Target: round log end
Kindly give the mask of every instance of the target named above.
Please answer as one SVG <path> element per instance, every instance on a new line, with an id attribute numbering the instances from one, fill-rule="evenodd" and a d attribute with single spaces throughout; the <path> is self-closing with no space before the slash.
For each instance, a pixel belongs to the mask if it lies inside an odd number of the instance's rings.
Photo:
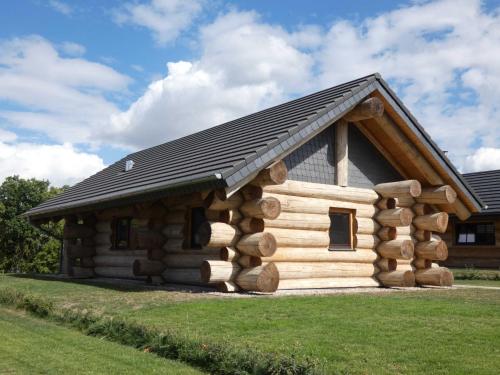
<path id="1" fill-rule="evenodd" d="M 203 261 L 202 266 L 201 264 L 200 269 L 201 281 L 204 283 L 208 283 L 210 280 L 211 271 L 211 267 L 209 261 Z"/>
<path id="2" fill-rule="evenodd" d="M 407 208 L 401 208 L 400 213 L 400 217 L 401 225 L 403 226 L 407 226 L 411 224 L 413 217 L 413 213 L 411 209 Z"/>
<path id="3" fill-rule="evenodd" d="M 408 270 L 403 273 L 403 286 L 406 287 L 411 287 L 415 286 L 415 275 L 413 271 Z"/>
<path id="4" fill-rule="evenodd" d="M 440 212 L 438 213 L 437 224 L 438 228 L 441 233 L 443 233 L 446 231 L 448 224 L 448 214 L 444 212 Z"/>
<path id="5" fill-rule="evenodd" d="M 380 117 L 383 115 L 384 111 L 384 105 L 381 99 L 380 99 L 376 97 L 372 97 L 365 102 L 369 103 L 370 107 L 372 114 L 373 112 L 373 117 Z"/>
<path id="6" fill-rule="evenodd" d="M 436 247 L 436 260 L 439 260 L 443 261 L 447 259 L 448 255 L 448 248 L 445 242 L 441 240 Z"/>
<path id="7" fill-rule="evenodd" d="M 454 281 L 454 277 L 452 272 L 445 268 L 444 267 L 442 274 L 443 274 L 442 281 L 442 286 L 452 286 Z"/>
<path id="8" fill-rule="evenodd" d="M 401 244 L 401 255 L 403 258 L 404 259 L 409 259 L 413 258 L 414 252 L 414 243 L 410 240 L 403 240 Z"/>
<path id="9" fill-rule="evenodd" d="M 422 190 L 420 182 L 417 180 L 410 180 L 409 193 L 413 198 L 420 196 L 422 192 Z"/>
<path id="10" fill-rule="evenodd" d="M 379 238 L 383 241 L 387 241 L 394 240 L 397 238 L 397 231 L 396 227 L 383 227 L 379 230 L 378 234 Z"/>
<path id="11" fill-rule="evenodd" d="M 227 199 L 227 195 L 224 189 L 220 189 L 222 190 L 215 190 L 209 193 L 205 199 L 203 201 L 203 206 L 208 209 L 211 207 L 214 202 L 221 200 L 223 201 Z"/>
<path id="12" fill-rule="evenodd" d="M 260 239 L 259 238 L 258 247 L 259 255 L 262 257 L 269 257 L 273 255 L 276 251 L 277 247 L 277 243 L 275 237 L 270 233 L 262 233 L 262 235 Z"/>
<path id="13" fill-rule="evenodd" d="M 274 220 L 275 219 L 280 215 L 281 211 L 281 205 L 279 200 L 273 197 L 267 197 L 269 198 L 262 199 L 260 205 L 261 203 L 261 209 L 266 219 Z"/>
<path id="14" fill-rule="evenodd" d="M 263 266 L 263 270 L 259 275 L 257 279 L 257 287 L 258 291 L 267 293 L 271 293 L 276 291 L 278 287 L 279 283 L 279 273 L 278 269 L 275 264 L 271 262 L 264 267 Z"/>
<path id="15" fill-rule="evenodd" d="M 457 193 L 456 192 L 451 186 L 447 185 L 445 185 L 444 188 L 446 201 L 450 204 L 454 203 L 457 197 Z"/>
<path id="16" fill-rule="evenodd" d="M 288 174 L 288 170 L 285 163 L 281 160 L 280 161 L 276 163 L 271 167 L 269 172 L 270 178 L 275 184 L 282 184 L 287 180 Z"/>

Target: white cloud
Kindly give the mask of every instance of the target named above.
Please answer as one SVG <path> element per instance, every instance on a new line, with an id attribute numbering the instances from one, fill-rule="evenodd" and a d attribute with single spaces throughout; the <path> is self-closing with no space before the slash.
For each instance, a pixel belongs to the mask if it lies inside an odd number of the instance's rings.
<path id="1" fill-rule="evenodd" d="M 298 48 L 302 42 L 294 35 L 278 27 L 260 23 L 257 14 L 250 12 L 237 13 L 233 12 L 218 18 L 214 23 L 204 27 L 201 31 L 200 43 L 203 49 L 200 59 L 192 62 L 181 61 L 167 64 L 168 72 L 167 76 L 152 83 L 147 90 L 127 111 L 112 117 L 112 127 L 102 136 L 111 139 L 119 140 L 121 144 L 142 147 L 173 139 L 220 123 L 257 110 L 286 99 L 290 93 L 303 91 L 311 83 L 312 58 Z M 310 45 L 310 38 L 300 37 Z"/>
<path id="2" fill-rule="evenodd" d="M 203 0 L 152 0 L 146 4 L 142 3 L 130 2 L 114 12 L 114 19 L 117 24 L 131 24 L 146 28 L 150 30 L 156 42 L 160 45 L 164 45 L 176 39 L 182 31 L 186 30 L 201 11 Z"/>
<path id="3" fill-rule="evenodd" d="M 52 8 L 58 12 L 68 16 L 72 14 L 74 10 L 71 6 L 64 2 L 59 0 L 50 0 L 48 4 Z"/>
<path id="4" fill-rule="evenodd" d="M 48 179 L 53 186 L 71 185 L 104 168 L 105 166 L 102 159 L 96 155 L 91 154 L 78 151 L 74 147 L 69 144 L 57 145 L 43 145 L 28 143 L 23 143 L 11 144 L 0 141 L 0 182 L 6 177 L 16 174 L 24 178 Z"/>
<path id="5" fill-rule="evenodd" d="M 47 136 L 59 142 L 84 143 L 100 141 L 92 136 L 97 130 L 108 124 L 110 115 L 119 111 L 116 105 L 106 97 L 108 94 L 125 92 L 130 79 L 107 66 L 80 58 L 63 58 L 49 41 L 37 36 L 0 41 L 0 100 L 15 104 L 15 109 L 0 109 L 0 119 L 14 127 L 26 128 Z"/>
<path id="6" fill-rule="evenodd" d="M 63 52 L 70 56 L 80 56 L 84 55 L 86 51 L 85 47 L 77 43 L 71 42 L 63 42 L 60 47 Z"/>
<path id="7" fill-rule="evenodd" d="M 500 148 L 493 148 L 481 147 L 475 151 L 472 155 L 467 156 L 464 166 L 464 172 L 473 172 L 500 169 Z"/>

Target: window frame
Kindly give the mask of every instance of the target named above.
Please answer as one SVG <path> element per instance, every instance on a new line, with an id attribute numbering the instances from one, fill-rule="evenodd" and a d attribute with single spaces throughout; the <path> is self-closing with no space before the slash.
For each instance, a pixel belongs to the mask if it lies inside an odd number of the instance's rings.
<path id="1" fill-rule="evenodd" d="M 112 243 L 111 250 L 127 250 L 131 249 L 131 243 L 132 235 L 131 237 L 132 223 L 132 217 L 126 216 L 128 217 L 114 217 L 112 220 Z M 123 220 L 127 220 L 127 229 L 128 227 L 127 234 L 127 245 L 124 247 L 117 246 L 117 242 L 118 238 L 117 237 L 118 233 L 117 228 L 118 223 Z"/>
<path id="2" fill-rule="evenodd" d="M 495 221 L 476 221 L 474 222 L 465 222 L 463 223 L 459 222 L 455 222 L 453 227 L 454 233 L 454 245 L 461 247 L 496 247 L 496 225 Z M 477 235 L 477 225 L 492 225 L 493 228 L 492 237 L 493 240 L 492 243 L 476 243 Z M 459 242 L 459 234 L 460 236 L 459 226 L 474 227 L 474 231 L 472 232 L 466 231 L 466 234 L 473 233 L 475 237 L 475 242 Z"/>
<path id="3" fill-rule="evenodd" d="M 202 212 L 203 218 L 199 225 L 200 225 L 205 221 L 207 221 L 204 207 L 200 206 L 194 207 L 189 207 L 188 212 L 186 223 L 187 224 L 185 232 L 186 236 L 183 242 L 183 247 L 189 249 L 193 249 L 198 250 L 204 247 L 200 244 L 194 242 L 194 237 L 195 233 L 193 226 L 194 225 L 193 218 L 193 211 L 198 210 Z"/>
<path id="4" fill-rule="evenodd" d="M 328 213 L 330 220 L 330 226 L 329 230 L 330 242 L 328 248 L 329 251 L 355 251 L 354 236 L 355 236 L 354 229 L 355 216 L 356 212 L 354 209 L 339 208 L 335 207 L 330 207 Z M 348 232 L 349 244 L 347 245 L 336 245 L 332 243 L 331 233 L 332 229 L 332 214 L 347 214 L 349 219 L 348 224 L 348 228 L 349 234 Z"/>

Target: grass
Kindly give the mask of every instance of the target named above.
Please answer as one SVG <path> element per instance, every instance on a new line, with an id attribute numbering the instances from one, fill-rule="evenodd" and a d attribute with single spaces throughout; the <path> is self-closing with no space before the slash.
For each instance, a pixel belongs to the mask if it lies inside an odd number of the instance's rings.
<path id="1" fill-rule="evenodd" d="M 496 374 L 500 360 L 500 290 L 467 289 L 348 295 L 264 298 L 208 298 L 202 295 L 179 294 L 175 296 L 166 291 L 122 291 L 89 285 L 6 276 L 0 276 L 0 287 L 11 287 L 50 300 L 59 308 L 95 309 L 132 322 L 139 322 L 154 330 L 174 332 L 201 341 L 231 342 L 244 349 L 255 348 L 263 352 L 270 351 L 291 355 L 306 355 L 326 362 L 326 374 L 355 374 Z M 120 304 L 120 294 L 125 298 Z"/>
<path id="2" fill-rule="evenodd" d="M 456 280 L 453 282 L 457 285 L 481 286 L 491 287 L 495 287 L 500 288 L 500 280 Z"/>
<path id="3" fill-rule="evenodd" d="M 86 336 L 76 331 L 61 327 L 51 322 L 35 318 L 18 311 L 0 308 L 0 374 L 66 374 L 70 373 L 85 374 L 135 374 L 139 373 L 156 374 L 184 374 L 189 375 L 203 373 L 182 363 L 164 359 L 121 345 Z"/>

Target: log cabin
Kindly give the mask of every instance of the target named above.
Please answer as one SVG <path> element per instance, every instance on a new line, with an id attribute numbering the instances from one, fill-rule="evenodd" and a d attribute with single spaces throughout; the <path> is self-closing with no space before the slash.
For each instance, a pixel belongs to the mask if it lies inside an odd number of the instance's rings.
<path id="1" fill-rule="evenodd" d="M 463 221 L 451 215 L 447 231 L 443 236 L 449 248 L 449 257 L 440 264 L 448 267 L 467 268 L 479 268 L 500 269 L 500 169 L 473 173 L 462 174 L 466 181 L 483 201 L 485 206 L 481 212 L 473 215 L 467 220 Z"/>
<path id="2" fill-rule="evenodd" d="M 481 202 L 454 167 L 379 74 L 373 74 L 129 155 L 26 213 L 33 226 L 49 220 L 65 220 L 63 252 L 63 273 L 76 278 L 97 277 L 128 278 L 146 281 L 211 286 L 223 292 L 245 291 L 272 292 L 281 289 L 356 287 L 408 287 L 416 285 L 450 286 L 454 280 L 451 272 L 435 263 L 448 257 L 448 248 L 439 235 L 446 231 L 449 212 L 464 220 L 481 209 Z"/>

